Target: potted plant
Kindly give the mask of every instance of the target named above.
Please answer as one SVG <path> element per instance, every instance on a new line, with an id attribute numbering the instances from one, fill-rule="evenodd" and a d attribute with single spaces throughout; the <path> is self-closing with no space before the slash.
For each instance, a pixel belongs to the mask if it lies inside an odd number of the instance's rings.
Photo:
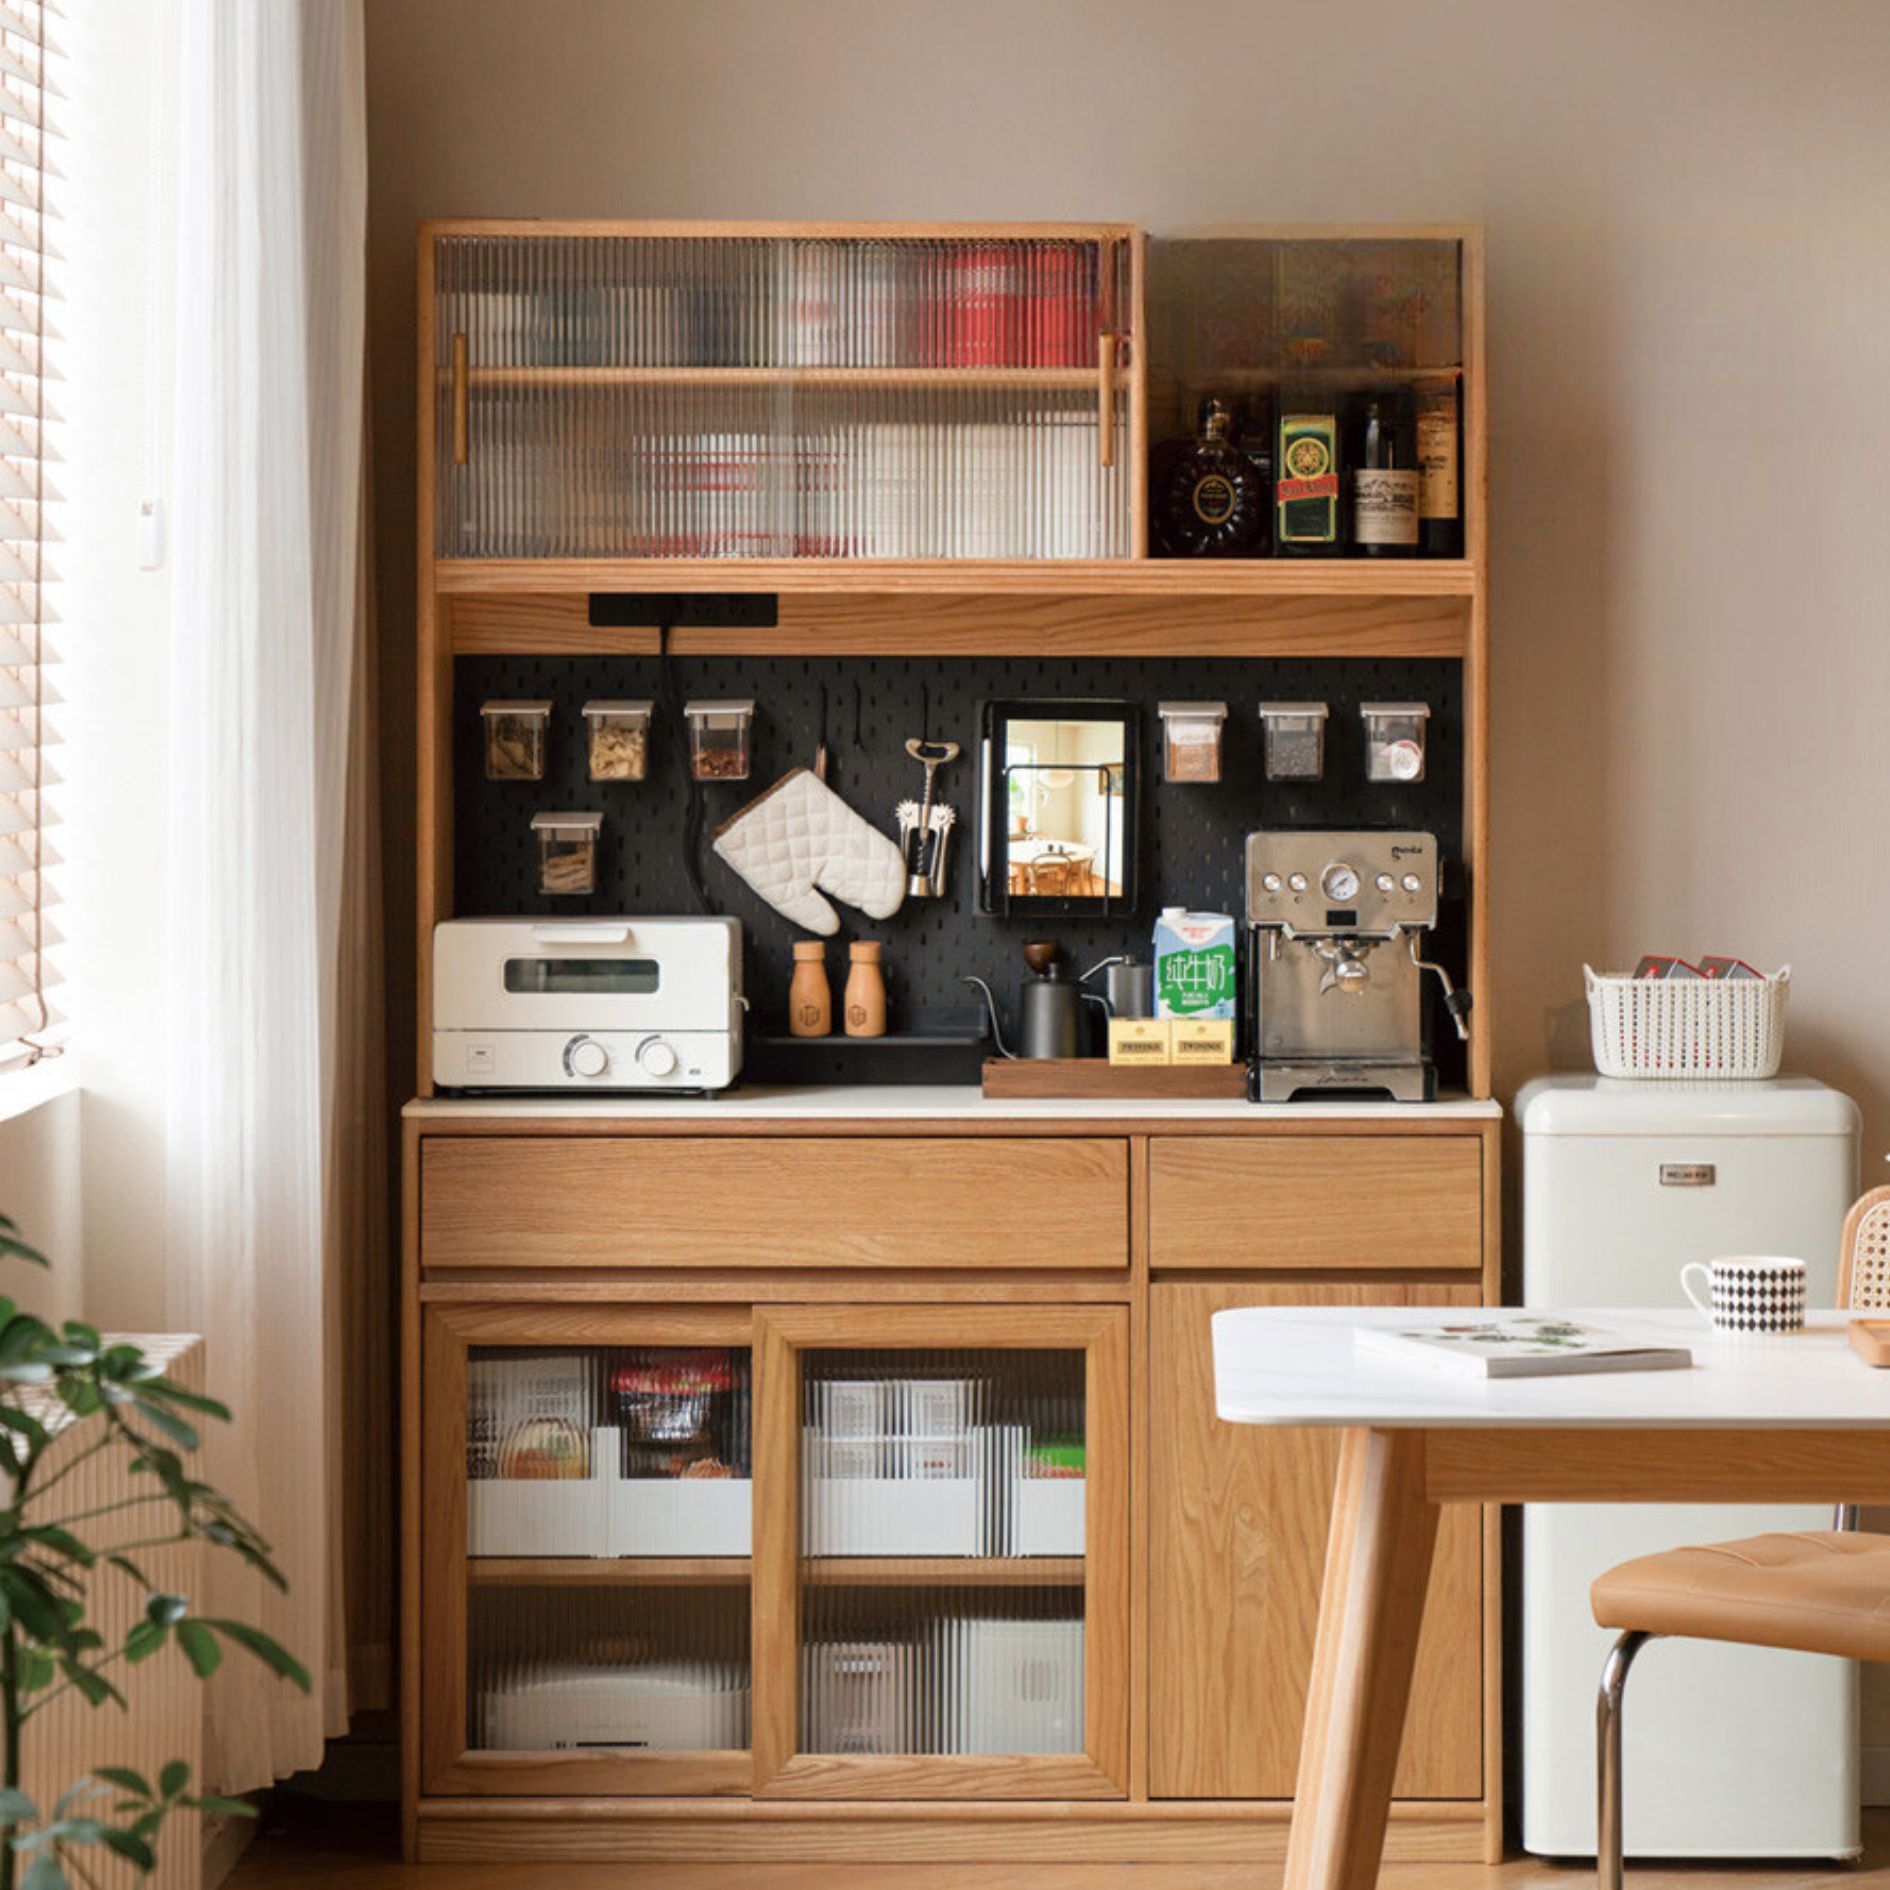
<path id="1" fill-rule="evenodd" d="M 35 1716 L 70 1693 L 92 1706 L 127 1704 L 114 1676 L 175 1641 L 198 1677 L 208 1679 L 232 1646 L 307 1691 L 310 1675 L 278 1642 L 245 1622 L 194 1614 L 188 1597 L 162 1591 L 146 1578 L 137 1558 L 151 1549 L 195 1541 L 235 1555 L 278 1588 L 287 1588 L 266 1542 L 221 1493 L 192 1475 L 185 1459 L 198 1448 L 197 1417 L 229 1420 L 227 1408 L 166 1378 L 162 1365 L 131 1343 L 107 1343 L 94 1328 L 73 1320 L 55 1328 L 0 1295 L 0 1471 L 7 1506 L 0 1508 L 0 1890 L 68 1890 L 91 1881 L 82 1855 L 101 1846 L 146 1874 L 156 1865 L 155 1839 L 175 1810 L 254 1814 L 243 1802 L 193 1792 L 188 1764 L 172 1760 L 153 1781 L 128 1768 L 100 1767 L 75 1782 L 50 1806 L 37 1805 L 20 1785 Z M 75 1513 L 61 1488 L 78 1465 L 106 1452 L 123 1452 L 135 1493 Z M 138 1584 L 146 1595 L 142 1613 L 113 1645 L 88 1620 L 92 1583 L 105 1570 Z M 48 1264 L 0 1215 L 0 1258 Z"/>

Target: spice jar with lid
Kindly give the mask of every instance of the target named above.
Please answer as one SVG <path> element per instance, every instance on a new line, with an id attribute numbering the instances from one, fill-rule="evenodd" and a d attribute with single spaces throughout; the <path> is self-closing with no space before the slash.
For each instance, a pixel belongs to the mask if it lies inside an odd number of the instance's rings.
<path id="1" fill-rule="evenodd" d="M 753 699 L 731 699 L 723 700 L 697 700 L 686 703 L 684 712 L 689 726 L 691 773 L 698 780 L 746 780 L 750 772 L 750 739 L 754 708 Z"/>
<path id="2" fill-rule="evenodd" d="M 1422 781 L 1425 770 L 1426 725 L 1431 711 L 1425 703 L 1367 703 L 1359 705 L 1366 731 L 1367 781 L 1402 783 Z"/>
<path id="3" fill-rule="evenodd" d="M 534 815 L 531 824 L 539 845 L 539 892 L 549 895 L 589 895 L 596 890 L 597 850 L 604 815 L 597 812 L 541 812 Z"/>
<path id="4" fill-rule="evenodd" d="M 485 774 L 488 780 L 540 780 L 545 776 L 546 735 L 552 703 L 548 700 L 489 700 L 482 704 Z"/>
<path id="5" fill-rule="evenodd" d="M 1221 780 L 1223 727 L 1228 709 L 1224 702 L 1189 702 L 1163 701 L 1158 706 L 1163 727 L 1164 779 L 1167 783 L 1213 783 Z"/>
<path id="6" fill-rule="evenodd" d="M 1258 705 L 1263 727 L 1266 778 L 1270 780 L 1319 780 L 1323 774 L 1323 738 L 1329 707 L 1323 702 L 1264 702 Z"/>
<path id="7" fill-rule="evenodd" d="M 593 782 L 616 781 L 643 781 L 647 776 L 649 731 L 652 703 L 648 700 L 592 700 L 582 706 L 588 735 L 589 777 Z"/>

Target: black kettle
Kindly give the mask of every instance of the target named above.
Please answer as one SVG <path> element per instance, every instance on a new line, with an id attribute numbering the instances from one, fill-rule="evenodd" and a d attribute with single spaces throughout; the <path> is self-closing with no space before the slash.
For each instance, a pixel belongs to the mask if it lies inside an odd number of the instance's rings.
<path id="1" fill-rule="evenodd" d="M 1082 1056 L 1081 1008 L 1084 1001 L 1101 1004 L 1101 999 L 1083 990 L 1072 974 L 1059 945 L 1052 941 L 1033 941 L 1021 948 L 1031 973 L 1020 985 L 1018 1033 L 1019 1047 L 1014 1051 L 1004 1044 L 994 995 L 983 979 L 967 975 L 962 980 L 980 988 L 990 1012 L 993 1037 L 1000 1054 L 1008 1058 L 1065 1059 Z"/>

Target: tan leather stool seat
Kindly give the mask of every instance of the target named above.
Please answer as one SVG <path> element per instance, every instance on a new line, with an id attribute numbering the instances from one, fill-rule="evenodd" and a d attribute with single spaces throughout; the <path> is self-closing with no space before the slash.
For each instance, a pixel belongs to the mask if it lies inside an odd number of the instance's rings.
<path id="1" fill-rule="evenodd" d="M 1590 1600 L 1596 1622 L 1606 1628 L 1733 1642 L 1876 1661 L 1890 1661 L 1890 1537 L 1844 1532 L 1772 1533 L 1713 1545 L 1685 1547 L 1624 1562 L 1593 1581 Z"/>

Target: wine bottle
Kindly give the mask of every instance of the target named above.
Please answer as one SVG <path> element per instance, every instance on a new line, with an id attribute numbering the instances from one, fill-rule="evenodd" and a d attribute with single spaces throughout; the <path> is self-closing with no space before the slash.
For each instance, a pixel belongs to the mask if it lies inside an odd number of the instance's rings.
<path id="1" fill-rule="evenodd" d="M 1267 495 L 1265 481 L 1251 459 L 1233 449 L 1233 410 L 1223 401 L 1210 395 L 1200 403 L 1196 441 L 1167 474 L 1161 488 L 1156 515 L 1157 532 L 1168 555 L 1187 557 L 1234 557 L 1254 555 L 1263 543 L 1267 525 Z"/>
<path id="2" fill-rule="evenodd" d="M 1416 445 L 1419 474 L 1419 549 L 1425 557 L 1459 557 L 1463 555 L 1460 472 L 1460 404 L 1457 386 L 1450 384 L 1421 389 L 1416 401 Z"/>
<path id="3" fill-rule="evenodd" d="M 1351 526 L 1354 549 L 1362 557 L 1407 557 L 1415 555 L 1418 544 L 1419 474 L 1409 400 L 1397 392 L 1371 393 L 1361 397 L 1353 414 L 1351 464 Z"/>
<path id="4" fill-rule="evenodd" d="M 1329 399 L 1317 394 L 1299 395 L 1283 391 L 1279 406 L 1275 460 L 1275 547 L 1277 554 L 1293 556 L 1331 556 L 1342 550 L 1340 503 L 1338 418 Z"/>

